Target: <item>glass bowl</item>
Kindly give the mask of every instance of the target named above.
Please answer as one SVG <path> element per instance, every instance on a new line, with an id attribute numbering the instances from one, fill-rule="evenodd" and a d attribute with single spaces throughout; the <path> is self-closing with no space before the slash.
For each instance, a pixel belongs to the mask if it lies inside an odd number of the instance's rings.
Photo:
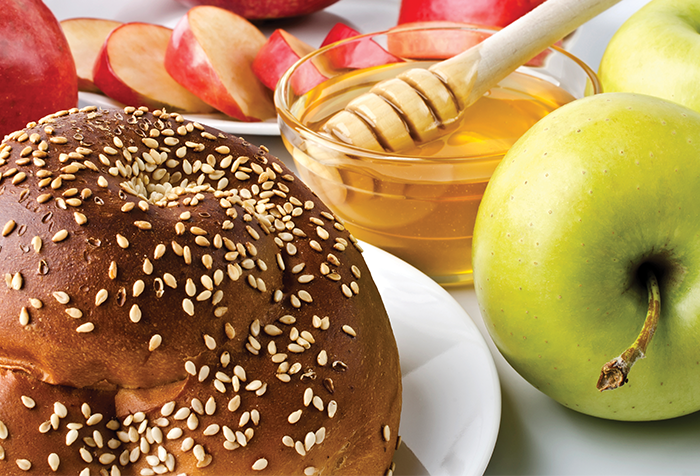
<path id="1" fill-rule="evenodd" d="M 429 27 L 406 27 L 346 39 L 317 50 L 300 60 L 286 72 L 277 85 L 275 99 L 282 139 L 293 159 L 299 175 L 339 217 L 355 237 L 379 247 L 410 263 L 443 285 L 472 283 L 471 247 L 474 223 L 481 197 L 495 168 L 513 143 L 538 120 L 552 110 L 575 99 L 601 92 L 600 84 L 594 72 L 583 62 L 559 47 L 551 47 L 499 83 L 465 112 L 464 119 L 447 134 L 439 139 L 399 153 L 369 151 L 351 146 L 322 131 L 321 126 L 354 97 L 366 92 L 379 81 L 394 77 L 403 70 L 428 67 L 438 61 L 448 58 L 481 41 L 497 30 L 475 26 L 449 24 Z"/>

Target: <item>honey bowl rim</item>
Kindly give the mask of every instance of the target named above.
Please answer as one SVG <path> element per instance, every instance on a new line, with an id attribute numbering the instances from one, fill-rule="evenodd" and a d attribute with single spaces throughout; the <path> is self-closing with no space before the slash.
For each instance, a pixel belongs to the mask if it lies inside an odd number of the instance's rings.
<path id="1" fill-rule="evenodd" d="M 319 48 L 302 57 L 286 70 L 278 82 L 273 93 L 275 107 L 281 135 L 284 135 L 285 128 L 293 129 L 294 133 L 305 141 L 312 140 L 325 148 L 349 157 L 360 157 L 364 160 L 381 161 L 391 161 L 401 163 L 421 163 L 438 164 L 448 162 L 454 165 L 455 161 L 476 162 L 491 160 L 502 155 L 507 151 L 470 155 L 472 156 L 436 157 L 419 157 L 387 151 L 376 151 L 358 147 L 335 140 L 313 130 L 302 124 L 292 112 L 287 100 L 287 92 L 291 86 L 291 76 L 306 62 L 334 48 L 367 38 L 414 31 L 467 31 L 482 32 L 493 34 L 501 28 L 467 23 L 458 26 L 455 22 L 435 22 L 435 25 L 399 25 L 387 30 L 363 34 L 338 41 Z M 557 45 L 551 45 L 542 52 L 549 50 L 565 56 L 584 72 L 587 78 L 586 96 L 603 93 L 603 89 L 597 74 L 587 63 L 572 53 Z M 533 68 L 523 64 L 520 68 Z"/>

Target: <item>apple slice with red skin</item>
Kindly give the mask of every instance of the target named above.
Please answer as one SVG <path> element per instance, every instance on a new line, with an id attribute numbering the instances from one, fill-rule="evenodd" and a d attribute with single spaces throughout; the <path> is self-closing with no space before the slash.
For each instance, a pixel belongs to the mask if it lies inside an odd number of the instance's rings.
<path id="1" fill-rule="evenodd" d="M 78 90 L 92 92 L 100 92 L 99 88 L 94 84 L 93 75 L 94 66 L 103 44 L 110 33 L 123 23 L 117 21 L 98 18 L 72 18 L 61 21 L 61 26 L 68 42 L 76 67 L 78 78 Z"/>
<path id="2" fill-rule="evenodd" d="M 390 29 L 392 33 L 387 39 L 387 47 L 390 52 L 401 57 L 419 60 L 443 60 L 456 55 L 483 41 L 490 34 L 486 33 L 482 34 L 461 29 L 466 27 L 474 28 L 479 26 L 460 22 L 444 21 L 424 21 L 411 23 L 401 24 Z M 444 28 L 444 30 L 434 30 L 438 28 Z"/>
<path id="3" fill-rule="evenodd" d="M 461 22 L 494 27 L 505 27 L 546 0 L 471 0 L 467 1 L 461 0 L 401 0 L 398 24 L 429 21 L 446 21 Z"/>
<path id="4" fill-rule="evenodd" d="M 312 52 L 316 49 L 283 29 L 276 29 L 257 54 L 252 64 L 253 71 L 257 78 L 269 89 L 274 90 L 279 80 L 288 69 L 302 57 Z M 321 72 L 325 70 L 325 66 L 313 61 L 307 62 L 297 70 L 291 79 L 291 84 L 295 93 L 301 95 L 328 79 L 328 75 Z"/>
<path id="5" fill-rule="evenodd" d="M 490 32 L 469 31 L 463 28 L 496 30 L 500 27 L 486 27 L 469 23 L 448 21 L 424 21 L 418 22 L 401 24 L 390 29 L 393 33 L 387 39 L 387 47 L 390 52 L 398 56 L 418 60 L 443 60 L 456 55 L 474 46 L 490 36 Z M 527 66 L 535 67 L 543 65 L 548 55 L 550 50 L 545 50 L 526 63 Z M 436 28 L 445 28 L 441 31 L 430 30 Z M 561 46 L 562 41 L 558 41 L 556 45 Z"/>
<path id="6" fill-rule="evenodd" d="M 173 30 L 163 26 L 139 22 L 130 22 L 117 27 L 108 35 L 101 49 L 94 67 L 93 74 L 95 85 L 109 97 L 125 105 L 146 106 L 153 109 L 164 108 L 168 110 L 196 113 L 212 112 L 213 108 L 205 103 L 171 78 L 164 66 L 165 52 Z"/>
<path id="7" fill-rule="evenodd" d="M 309 14 L 323 9 L 339 0 L 177 0 L 182 4 L 189 7 L 201 5 L 208 5 L 215 6 L 227 9 L 250 20 L 263 20 L 283 18 L 300 16 Z"/>
<path id="8" fill-rule="evenodd" d="M 3 2 L 2 20 L 0 24 L 0 140 L 7 134 L 25 127 L 28 122 L 37 120 L 48 114 L 77 106 L 78 100 L 77 76 L 75 66 L 68 44 L 58 21 L 48 7 L 40 0 L 10 0 Z"/>
<path id="9" fill-rule="evenodd" d="M 257 54 L 267 40 L 263 33 L 255 26 L 244 18 L 227 10 L 211 6 L 198 6 L 192 8 L 183 16 L 175 27 L 165 55 L 165 68 L 175 80 L 207 103 L 228 115 L 243 121 L 260 121 L 275 117 L 275 112 L 271 91 L 264 86 L 253 73 L 252 64 Z"/>
<path id="10" fill-rule="evenodd" d="M 389 52 L 371 38 L 367 37 L 350 43 L 337 46 L 327 51 L 325 55 L 329 60 L 333 67 L 339 69 L 345 68 L 354 69 L 360 69 L 387 64 L 402 62 L 403 60 L 397 56 Z M 329 32 L 323 41 L 321 47 L 346 39 L 358 36 L 361 33 L 342 23 L 337 23 Z"/>

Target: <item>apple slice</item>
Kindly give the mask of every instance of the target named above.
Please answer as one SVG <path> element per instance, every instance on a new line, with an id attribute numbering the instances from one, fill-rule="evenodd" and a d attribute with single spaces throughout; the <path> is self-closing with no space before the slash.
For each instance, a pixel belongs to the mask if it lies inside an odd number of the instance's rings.
<path id="1" fill-rule="evenodd" d="M 389 52 L 372 39 L 367 37 L 345 45 L 340 45 L 329 50 L 325 55 L 330 61 L 334 68 L 339 68 L 359 69 L 388 64 L 402 62 L 403 60 Z M 352 28 L 342 23 L 337 23 L 328 33 L 320 46 L 323 47 L 339 41 L 361 35 L 360 33 Z"/>
<path id="2" fill-rule="evenodd" d="M 485 33 L 471 32 L 458 29 L 464 27 L 475 28 L 475 25 L 460 22 L 442 21 L 424 21 L 399 25 L 389 30 L 393 33 L 388 37 L 387 47 L 390 52 L 401 57 L 422 60 L 442 60 L 452 57 L 481 42 L 489 35 Z M 442 31 L 426 30 L 421 28 L 446 28 Z"/>
<path id="3" fill-rule="evenodd" d="M 401 0 L 398 23 L 400 24 L 429 21 L 452 21 L 497 27 L 504 27 L 544 2 L 544 0 L 471 0 L 467 2 L 463 0 Z"/>
<path id="4" fill-rule="evenodd" d="M 171 78 L 164 66 L 165 52 L 173 30 L 163 26 L 139 22 L 130 22 L 117 27 L 108 35 L 99 54 L 93 71 L 95 85 L 109 97 L 126 105 L 139 106 L 143 105 L 155 109 L 164 107 L 169 110 L 196 113 L 210 112 L 214 109 L 198 98 Z"/>
<path id="5" fill-rule="evenodd" d="M 270 89 L 274 90 L 279 80 L 288 69 L 302 57 L 312 52 L 316 49 L 283 29 L 276 29 L 257 54 L 252 64 L 253 72 L 262 83 Z M 291 80 L 292 88 L 297 95 L 301 95 L 328 79 L 327 67 L 320 62 L 312 60 L 307 62 L 295 72 Z"/>
<path id="6" fill-rule="evenodd" d="M 272 94 L 253 73 L 252 64 L 258 52 L 266 42 L 266 37 L 257 27 L 239 15 L 218 7 L 208 6 L 196 6 L 187 11 L 175 27 L 165 55 L 165 68 L 176 81 L 214 107 L 228 115 L 243 121 L 261 121 L 275 116 Z"/>
<path id="7" fill-rule="evenodd" d="M 97 18 L 70 18 L 60 22 L 61 26 L 69 45 L 76 67 L 78 78 L 78 87 L 80 91 L 100 92 L 99 88 L 94 84 L 93 73 L 94 66 L 100 51 L 108 35 L 123 23 L 116 21 Z"/>

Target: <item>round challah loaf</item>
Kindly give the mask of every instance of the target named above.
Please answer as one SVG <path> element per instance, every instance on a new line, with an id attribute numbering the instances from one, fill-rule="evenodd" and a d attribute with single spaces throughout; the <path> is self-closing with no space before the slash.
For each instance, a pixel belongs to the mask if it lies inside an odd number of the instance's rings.
<path id="1" fill-rule="evenodd" d="M 386 312 L 357 242 L 309 189 L 265 149 L 173 114 L 141 108 L 107 109 L 90 107 L 53 114 L 6 137 L 0 148 L 0 264 L 7 285 L 2 287 L 0 329 L 0 474 L 172 474 L 381 475 L 391 471 L 401 408 L 401 380 L 397 348 Z"/>

